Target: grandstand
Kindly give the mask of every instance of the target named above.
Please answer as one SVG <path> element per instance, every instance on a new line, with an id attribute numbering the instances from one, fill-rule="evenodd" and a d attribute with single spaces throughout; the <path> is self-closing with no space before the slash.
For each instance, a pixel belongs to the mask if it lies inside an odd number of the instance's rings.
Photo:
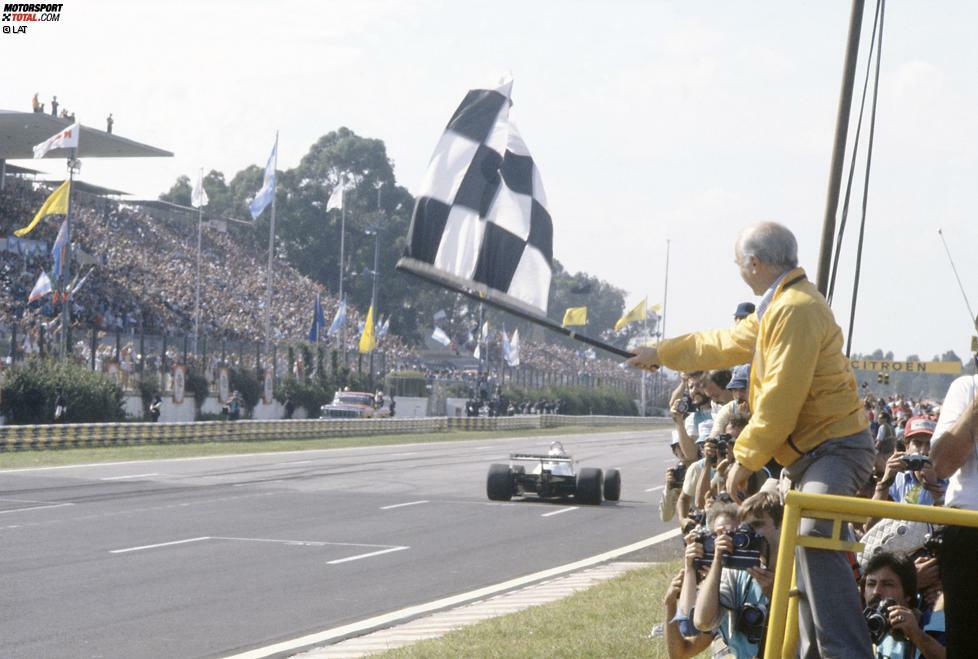
<path id="1" fill-rule="evenodd" d="M 76 180 L 73 195 L 73 238 L 76 248 L 74 271 L 88 276 L 72 302 L 72 355 L 101 370 L 114 360 L 127 375 L 144 367 L 166 371 L 168 364 L 194 361 L 187 338 L 193 332 L 197 218 L 196 209 L 157 200 L 133 200 L 123 191 Z M 271 317 L 276 353 L 262 357 L 257 343 L 264 337 L 263 320 L 268 253 L 255 251 L 254 241 L 244 239 L 254 224 L 226 217 L 210 217 L 205 213 L 202 244 L 200 362 L 210 373 L 217 361 L 256 369 L 271 360 L 277 378 L 311 371 L 314 364 L 299 365 L 287 357 L 289 347 L 307 339 L 315 294 L 320 294 L 327 323 L 334 317 L 339 301 L 325 286 L 304 276 L 283 260 L 275 260 Z M 60 221 L 47 220 L 24 239 L 11 239 L 14 230 L 27 224 L 57 182 L 39 180 L 38 171 L 6 163 L 6 159 L 29 158 L 32 146 L 68 124 L 64 121 L 40 114 L 0 112 L 0 336 L 0 349 L 7 360 L 51 347 L 51 334 L 58 331 L 58 311 L 49 298 L 28 304 L 27 297 L 41 270 L 50 268 L 50 250 Z M 510 374 L 509 381 L 540 385 L 582 383 L 635 381 L 611 360 L 584 360 L 574 350 L 524 339 L 522 372 Z M 79 157 L 122 156 L 169 156 L 169 152 L 83 126 Z M 405 367 L 442 373 L 425 362 L 446 357 L 419 353 L 391 332 L 378 342 L 378 373 Z M 355 355 L 363 311 L 350 307 L 347 318 L 346 346 L 338 346 L 335 338 L 327 338 L 324 348 Z"/>

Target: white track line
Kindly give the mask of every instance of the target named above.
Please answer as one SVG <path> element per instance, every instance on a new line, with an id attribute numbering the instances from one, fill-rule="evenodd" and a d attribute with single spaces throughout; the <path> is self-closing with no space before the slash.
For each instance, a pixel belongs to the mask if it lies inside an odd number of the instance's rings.
<path id="1" fill-rule="evenodd" d="M 199 537 L 175 541 L 163 543 L 112 550 L 108 553 L 114 554 L 118 554 L 138 551 L 142 550 L 176 545 L 202 541 L 212 539 L 208 536 L 202 536 L 204 537 Z"/>
<path id="2" fill-rule="evenodd" d="M 411 452 L 403 452 L 390 454 L 386 457 L 402 457 L 414 455 L 418 454 L 417 450 Z"/>
<path id="3" fill-rule="evenodd" d="M 129 475 L 110 477 L 103 477 L 98 480 L 105 481 L 109 481 L 129 479 L 142 478 L 146 477 L 159 476 L 159 473 L 145 473 L 141 474 Z"/>
<path id="4" fill-rule="evenodd" d="M 358 560 L 383 554 L 405 550 L 411 548 L 406 546 L 398 546 L 376 551 L 336 560 L 326 562 L 329 565 L 334 565 Z"/>
<path id="5" fill-rule="evenodd" d="M 531 583 L 588 567 L 655 545 L 680 535 L 680 530 L 676 528 L 638 542 L 571 563 L 457 595 L 405 608 L 371 618 L 230 656 L 225 659 L 261 659 L 278 654 L 293 652 L 299 649 L 385 626 L 429 612 L 484 598 L 502 591 L 509 590 Z"/>
<path id="6" fill-rule="evenodd" d="M 312 460 L 300 460 L 298 461 L 293 461 L 276 463 L 272 466 L 296 465 L 301 464 L 307 464 L 313 462 Z"/>
<path id="7" fill-rule="evenodd" d="M 24 508 L 5 510 L 0 511 L 0 514 L 4 514 L 21 512 L 44 509 L 56 508 L 76 505 L 73 503 L 59 503 L 47 505 L 35 506 Z"/>
<path id="8" fill-rule="evenodd" d="M 554 511 L 542 514 L 541 517 L 549 517 L 579 509 L 575 506 L 573 507 L 569 507 Z"/>
<path id="9" fill-rule="evenodd" d="M 664 489 L 664 485 L 654 487 L 643 490 L 647 493 L 658 491 Z"/>
<path id="10" fill-rule="evenodd" d="M 380 510 L 387 510 L 404 507 L 430 503 L 430 500 L 419 500 L 415 501 L 397 504 L 380 507 Z"/>

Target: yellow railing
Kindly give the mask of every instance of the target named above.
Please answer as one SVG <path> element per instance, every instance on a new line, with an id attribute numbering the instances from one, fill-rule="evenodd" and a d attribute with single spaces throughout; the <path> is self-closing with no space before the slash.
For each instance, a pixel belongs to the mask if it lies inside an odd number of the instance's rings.
<path id="1" fill-rule="evenodd" d="M 792 491 L 786 497 L 770 614 L 765 647 L 769 649 L 768 656 L 778 656 L 771 648 L 781 648 L 780 657 L 790 659 L 796 656 L 798 636 L 797 621 L 797 595 L 791 589 L 795 581 L 795 548 L 802 547 L 859 552 L 864 548 L 861 544 L 842 540 L 843 523 L 850 521 L 864 523 L 870 518 L 887 518 L 923 522 L 931 524 L 978 527 L 978 512 L 947 508 L 878 501 L 858 498 L 805 493 Z M 798 535 L 801 518 L 828 519 L 833 521 L 832 538 L 827 538 Z"/>

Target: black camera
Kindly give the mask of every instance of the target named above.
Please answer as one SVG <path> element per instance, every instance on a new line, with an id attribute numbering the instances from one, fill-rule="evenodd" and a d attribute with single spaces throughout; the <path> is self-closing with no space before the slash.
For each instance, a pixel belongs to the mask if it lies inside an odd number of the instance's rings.
<path id="1" fill-rule="evenodd" d="M 724 555 L 722 565 L 728 568 L 742 570 L 761 566 L 760 556 L 766 545 L 765 539 L 761 536 L 749 525 L 741 524 L 731 535 L 734 549 L 732 553 Z M 706 531 L 702 531 L 695 540 L 703 545 L 704 553 L 703 558 L 696 559 L 695 563 L 697 568 L 711 565 L 715 551 L 716 534 Z"/>
<path id="2" fill-rule="evenodd" d="M 746 602 L 739 610 L 735 624 L 735 629 L 744 635 L 749 643 L 757 645 L 763 641 L 765 632 L 767 613 L 767 607 L 762 604 L 755 605 Z"/>
<path id="3" fill-rule="evenodd" d="M 675 466 L 667 470 L 671 478 L 673 489 L 681 488 L 684 482 L 687 466 L 682 462 L 678 462 Z"/>
<path id="4" fill-rule="evenodd" d="M 925 455 L 913 454 L 909 454 L 901 457 L 900 460 L 907 470 L 914 471 L 921 471 L 925 465 L 930 464 L 929 457 Z"/>
<path id="5" fill-rule="evenodd" d="M 943 536 L 944 532 L 943 528 L 935 528 L 929 533 L 925 535 L 925 540 L 922 548 L 932 557 L 940 559 L 941 551 L 943 544 Z"/>
<path id="6" fill-rule="evenodd" d="M 690 394 L 686 391 L 676 402 L 674 406 L 675 411 L 686 416 L 693 413 L 697 407 Z"/>
<path id="7" fill-rule="evenodd" d="M 697 527 L 705 524 L 705 512 L 691 508 L 687 515 L 688 522 L 686 522 L 682 528 L 682 533 L 686 534 Z"/>
<path id="8" fill-rule="evenodd" d="M 873 643 L 878 645 L 883 638 L 890 632 L 889 614 L 890 608 L 896 605 L 896 601 L 891 598 L 886 598 L 881 600 L 873 600 L 868 607 L 864 610 L 863 614 L 871 636 Z M 894 638 L 899 641 L 906 640 L 901 632 L 894 632 Z"/>

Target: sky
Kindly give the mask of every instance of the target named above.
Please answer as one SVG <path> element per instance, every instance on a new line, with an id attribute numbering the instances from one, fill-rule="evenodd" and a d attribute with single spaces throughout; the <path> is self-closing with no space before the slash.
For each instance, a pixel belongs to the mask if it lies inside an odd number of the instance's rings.
<path id="1" fill-rule="evenodd" d="M 115 116 L 115 133 L 175 152 L 170 159 L 90 159 L 83 162 L 82 179 L 151 198 L 166 190 L 179 175 L 217 168 L 229 176 L 252 163 L 263 167 L 277 129 L 280 133 L 279 169 L 293 168 L 317 138 L 341 126 L 385 142 L 399 183 L 415 193 L 444 125 L 467 90 L 491 85 L 507 72 L 513 75 L 513 114 L 541 172 L 554 222 L 555 255 L 570 271 L 584 270 L 628 291 L 628 302 L 663 302 L 667 242 L 670 259 L 666 335 L 729 325 L 737 303 L 754 299 L 733 262 L 733 245 L 740 228 L 762 219 L 782 222 L 797 234 L 801 264 L 815 279 L 850 6 L 849 0 L 719 2 L 376 0 L 298 2 L 65 0 L 60 23 L 34 24 L 27 35 L 0 34 L 0 61 L 6 62 L 0 109 L 28 111 L 35 91 L 48 104 L 52 94 L 83 123 L 103 129 L 109 111 Z M 978 237 L 973 208 L 978 176 L 978 132 L 975 128 L 978 4 L 905 0 L 886 7 L 878 114 L 852 351 L 892 350 L 899 359 L 915 353 L 926 359 L 950 349 L 965 357 L 973 328 L 937 232 L 942 227 L 967 293 L 978 302 L 978 260 L 969 257 Z M 848 329 L 863 169 L 859 166 L 833 309 L 844 332 Z M 858 101 L 875 3 L 868 1 L 857 81 Z M 64 161 L 17 161 L 60 178 Z"/>

